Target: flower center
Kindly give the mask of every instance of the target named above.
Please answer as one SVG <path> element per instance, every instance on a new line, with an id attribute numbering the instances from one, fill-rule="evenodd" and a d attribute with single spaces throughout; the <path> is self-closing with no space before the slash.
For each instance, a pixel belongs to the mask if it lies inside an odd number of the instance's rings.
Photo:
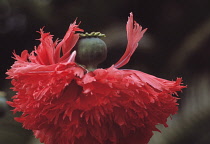
<path id="1" fill-rule="evenodd" d="M 98 64 L 99 64 L 105 60 L 107 56 L 107 47 L 104 41 L 99 38 L 100 37 L 105 37 L 105 35 L 100 33 L 101 32 L 94 32 L 90 33 L 80 34 L 80 38 L 81 37 L 77 44 L 76 49 L 77 53 L 76 58 L 76 62 L 82 65 L 86 65 L 85 66 L 88 71 L 92 71 L 96 69 L 97 69 Z"/>

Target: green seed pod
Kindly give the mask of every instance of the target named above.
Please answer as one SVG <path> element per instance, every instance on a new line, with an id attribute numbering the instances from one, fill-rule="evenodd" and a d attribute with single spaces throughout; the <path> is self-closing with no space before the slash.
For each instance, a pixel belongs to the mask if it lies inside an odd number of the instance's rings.
<path id="1" fill-rule="evenodd" d="M 93 71 L 93 70 L 97 69 L 98 64 L 99 64 L 105 60 L 107 56 L 107 47 L 104 41 L 99 38 L 94 36 L 94 34 L 89 36 L 86 35 L 78 41 L 76 49 L 77 53 L 76 58 L 76 62 L 82 65 L 85 65 L 86 67 L 89 71 Z"/>

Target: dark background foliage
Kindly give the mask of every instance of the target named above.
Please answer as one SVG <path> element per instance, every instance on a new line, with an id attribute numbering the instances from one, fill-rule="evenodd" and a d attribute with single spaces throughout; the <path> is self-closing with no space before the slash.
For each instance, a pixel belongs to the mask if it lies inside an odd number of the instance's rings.
<path id="1" fill-rule="evenodd" d="M 156 133 L 150 143 L 153 144 L 199 144 L 210 143 L 208 138 L 210 135 L 210 106 L 208 106 L 209 99 L 210 75 L 209 63 L 210 57 L 210 0 L 187 0 L 183 1 L 173 0 L 161 0 L 157 1 L 147 0 L 127 0 L 123 1 L 93 0 L 0 0 L 0 46 L 1 50 L 0 55 L 0 75 L 1 81 L 0 86 L 0 90 L 6 91 L 8 100 L 14 93 L 9 90 L 10 85 L 10 81 L 5 79 L 5 71 L 10 68 L 14 61 L 11 57 L 14 50 L 17 54 L 26 49 L 31 51 L 35 45 L 39 45 L 39 41 L 35 40 L 39 38 L 38 30 L 44 26 L 46 32 L 50 32 L 57 38 L 62 38 L 71 23 L 77 18 L 77 22 L 81 21 L 80 27 L 88 32 L 95 31 L 99 31 L 108 35 L 104 40 L 107 44 L 109 50 L 107 60 L 99 66 L 103 68 L 108 67 L 116 62 L 124 52 L 127 43 L 126 36 L 125 25 L 130 12 L 133 12 L 135 20 L 148 30 L 140 43 L 138 48 L 128 64 L 122 68 L 129 68 L 136 69 L 167 79 L 174 79 L 177 77 L 183 77 L 184 83 L 189 87 L 180 94 L 180 112 L 174 117 L 173 121 L 169 121 L 169 128 L 160 128 L 164 132 L 161 134 Z M 22 129 L 20 124 L 14 122 L 11 112 L 7 112 L 6 116 L 0 119 L 0 143 L 11 144 L 24 144 L 29 143 L 31 132 Z"/>

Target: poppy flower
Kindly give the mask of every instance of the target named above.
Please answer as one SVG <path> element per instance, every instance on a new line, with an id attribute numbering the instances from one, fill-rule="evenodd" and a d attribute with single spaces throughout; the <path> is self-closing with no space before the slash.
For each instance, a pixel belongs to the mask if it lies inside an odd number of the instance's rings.
<path id="1" fill-rule="evenodd" d="M 98 33 L 84 34 L 79 34 L 84 31 L 79 28 L 76 22 L 72 23 L 62 41 L 57 40 L 53 42 L 53 36 L 48 33 L 44 33 L 43 29 L 40 30 L 41 37 L 39 46 L 30 53 L 25 49 L 20 56 L 14 53 L 15 62 L 7 73 L 10 80 L 12 78 L 13 90 L 17 92 L 12 101 L 8 103 L 15 109 L 12 111 L 23 113 L 20 117 L 15 118 L 18 122 L 22 123 L 24 128 L 34 131 L 34 136 L 46 144 L 142 144 L 146 144 L 152 136 L 154 131 L 159 131 L 155 126 L 159 124 L 166 126 L 167 118 L 177 112 L 177 101 L 176 92 L 186 87 L 181 84 L 182 79 L 178 78 L 174 81 L 164 80 L 137 70 L 125 70 L 117 69 L 128 63 L 146 29 L 142 30 L 142 28 L 137 22 L 133 21 L 133 14 L 131 13 L 126 26 L 128 43 L 125 53 L 118 62 L 106 69 L 97 68 L 97 64 L 106 59 L 106 44 L 99 38 L 102 34 Z"/>

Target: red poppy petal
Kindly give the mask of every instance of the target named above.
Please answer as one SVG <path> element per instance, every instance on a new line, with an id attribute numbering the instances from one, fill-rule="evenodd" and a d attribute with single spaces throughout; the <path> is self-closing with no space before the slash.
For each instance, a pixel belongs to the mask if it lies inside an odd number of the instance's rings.
<path id="1" fill-rule="evenodd" d="M 130 17 L 128 19 L 127 26 L 126 24 L 127 36 L 128 42 L 126 50 L 124 54 L 120 59 L 114 66 L 115 68 L 119 68 L 123 66 L 129 62 L 130 58 L 131 57 L 138 46 L 138 42 L 140 41 L 147 29 L 142 30 L 142 28 L 137 22 L 133 21 L 133 15 L 134 14 L 130 13 Z"/>
<path id="2" fill-rule="evenodd" d="M 182 91 L 180 90 L 186 86 L 181 86 L 181 79 L 177 79 L 177 81 L 170 81 L 158 78 L 148 74 L 139 71 L 129 70 L 118 70 L 113 67 L 106 70 L 102 69 L 98 69 L 85 75 L 81 81 L 79 80 L 78 84 L 82 86 L 85 96 L 80 97 L 80 102 L 84 111 L 83 116 L 87 118 L 86 122 L 91 124 L 94 123 L 94 127 L 90 127 L 88 130 L 91 131 L 91 136 L 95 138 L 96 135 L 98 141 L 105 141 L 106 139 L 114 143 L 118 143 L 120 141 L 129 141 L 133 139 L 132 143 L 137 143 L 139 142 L 147 144 L 152 135 L 152 131 L 158 130 L 154 127 L 158 124 L 163 124 L 167 126 L 166 122 L 168 117 L 176 113 L 178 109 L 177 106 L 177 98 L 171 95 L 177 91 Z M 144 138 L 138 139 L 139 135 L 144 135 Z M 103 112 L 94 113 L 100 109 Z M 99 131 L 102 127 L 104 132 Z M 104 125 L 106 125 L 107 128 L 103 128 Z M 90 129 L 94 128 L 94 132 Z"/>
<path id="3" fill-rule="evenodd" d="M 83 30 L 79 28 L 78 29 L 78 25 L 76 25 L 76 21 L 73 22 L 75 23 L 70 24 L 69 28 L 64 37 L 62 41 L 56 46 L 55 55 L 55 61 L 63 61 L 67 59 L 68 56 L 69 58 L 70 52 L 77 42 L 79 38 L 79 34 L 75 34 L 76 31 L 78 31 L 82 32 Z M 60 51 L 62 47 L 62 51 L 63 55 L 60 59 Z"/>

